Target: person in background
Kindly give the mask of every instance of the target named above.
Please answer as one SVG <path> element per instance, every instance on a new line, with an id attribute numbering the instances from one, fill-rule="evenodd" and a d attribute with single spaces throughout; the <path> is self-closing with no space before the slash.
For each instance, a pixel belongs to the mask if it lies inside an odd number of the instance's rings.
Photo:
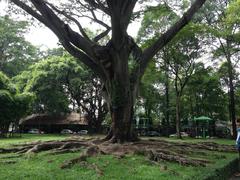
<path id="1" fill-rule="evenodd" d="M 240 122 L 238 119 L 236 123 L 237 127 L 237 136 L 236 143 L 236 147 L 239 153 L 239 158 L 240 156 Z"/>
<path id="2" fill-rule="evenodd" d="M 240 128 L 238 128 L 237 131 L 237 136 L 236 143 L 236 147 L 239 153 L 239 158 L 240 156 Z M 239 127 L 239 126 L 238 125 L 238 127 Z"/>

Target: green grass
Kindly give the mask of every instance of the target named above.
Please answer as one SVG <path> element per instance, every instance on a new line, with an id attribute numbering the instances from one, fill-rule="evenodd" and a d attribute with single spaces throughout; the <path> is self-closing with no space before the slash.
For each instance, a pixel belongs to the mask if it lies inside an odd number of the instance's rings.
<path id="1" fill-rule="evenodd" d="M 4 147 L 9 146 L 12 144 L 17 144 L 36 141 L 42 140 L 40 141 L 61 140 L 66 139 L 66 138 L 68 135 L 51 134 L 43 134 L 39 135 L 33 134 L 22 134 L 20 138 L 20 136 L 8 138 L 0 138 L 0 147 Z"/>
<path id="2" fill-rule="evenodd" d="M 214 162 L 205 167 L 190 167 L 182 166 L 176 163 L 160 162 L 159 165 L 153 164 L 145 159 L 143 156 L 131 155 L 121 159 L 118 159 L 109 155 L 89 158 L 88 160 L 91 164 L 95 164 L 102 170 L 103 174 L 101 177 L 94 169 L 83 167 L 79 165 L 75 165 L 69 169 L 61 169 L 60 166 L 64 161 L 77 157 L 80 153 L 73 153 L 57 155 L 48 155 L 47 152 L 41 153 L 34 155 L 11 159 L 18 162 L 14 164 L 3 164 L 8 159 L 3 159 L 4 156 L 8 156 L 12 154 L 4 154 L 0 155 L 0 180 L 74 180 L 82 180 L 80 179 L 93 180 L 97 179 L 106 180 L 166 180 L 174 180 L 189 179 L 200 180 L 215 172 L 215 170 L 222 167 L 237 157 L 238 155 L 234 153 L 217 153 L 208 151 L 208 157 L 206 158 Z M 40 140 L 47 140 L 62 139 L 66 138 L 65 136 L 51 135 L 24 135 L 23 138 L 1 139 L 0 142 L 0 146 L 2 145 L 7 146 L 17 142 L 18 143 Z M 221 140 L 217 139 L 212 141 L 223 144 L 234 144 L 234 141 L 230 140 Z M 203 140 L 185 139 L 181 141 L 193 142 L 196 143 Z M 225 155 L 227 158 L 221 158 L 215 155 Z M 166 138 L 166 140 L 175 141 L 179 141 L 172 138 L 170 139 Z M 168 167 L 165 169 L 162 167 L 164 166 Z"/>

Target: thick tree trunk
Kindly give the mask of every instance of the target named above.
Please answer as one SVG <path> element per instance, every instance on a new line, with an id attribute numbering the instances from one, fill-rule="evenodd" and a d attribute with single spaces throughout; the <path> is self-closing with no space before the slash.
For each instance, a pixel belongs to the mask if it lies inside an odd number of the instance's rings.
<path id="1" fill-rule="evenodd" d="M 133 141 L 137 140 L 137 137 L 134 131 L 132 126 L 133 116 L 133 108 L 134 102 L 132 97 L 130 93 L 129 96 L 130 97 L 124 97 L 124 95 L 123 94 L 119 94 L 121 98 L 123 101 L 119 104 L 120 103 L 110 105 L 110 110 L 112 122 L 111 129 L 109 133 L 106 138 L 106 140 L 108 140 L 114 143 L 121 143 L 129 141 Z"/>
<path id="2" fill-rule="evenodd" d="M 129 103 L 124 106 L 117 108 L 113 109 L 111 113 L 112 119 L 112 131 L 113 135 L 111 139 L 114 142 L 119 142 L 130 141 L 134 140 L 133 131 L 131 124 L 132 124 L 133 105 L 130 101 Z"/>
<path id="3" fill-rule="evenodd" d="M 115 47 L 111 49 L 110 53 L 112 65 L 111 66 L 112 71 L 111 72 L 108 79 L 105 83 L 105 88 L 107 92 L 107 99 L 109 110 L 111 115 L 112 123 L 111 130 L 106 139 L 114 143 L 121 143 L 127 141 L 132 141 L 136 140 L 136 136 L 133 131 L 132 125 L 133 117 L 133 109 L 136 97 L 137 91 L 138 83 L 133 83 L 131 80 L 132 77 L 129 71 L 128 63 L 129 57 L 129 49 L 128 45 L 122 47 L 117 51 Z"/>

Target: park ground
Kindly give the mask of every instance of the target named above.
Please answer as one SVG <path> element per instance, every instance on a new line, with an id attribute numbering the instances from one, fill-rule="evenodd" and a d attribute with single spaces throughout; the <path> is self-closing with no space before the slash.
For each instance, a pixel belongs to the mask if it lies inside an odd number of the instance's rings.
<path id="1" fill-rule="evenodd" d="M 68 180 L 85 179 L 89 180 L 100 179 L 107 180 L 111 179 L 138 180 L 153 180 L 161 179 L 165 180 L 197 179 L 201 180 L 211 176 L 228 164 L 238 158 L 238 152 L 219 152 L 208 150 L 204 150 L 204 153 L 193 153 L 189 155 L 195 158 L 206 160 L 210 162 L 204 167 L 201 166 L 181 165 L 179 163 L 166 161 L 153 162 L 141 154 L 129 154 L 123 157 L 119 157 L 112 155 L 100 155 L 87 158 L 86 163 L 78 163 L 69 168 L 61 168 L 64 163 L 79 156 L 81 152 L 77 152 L 58 154 L 51 154 L 47 151 L 22 155 L 20 156 L 15 153 L 8 153 L 0 154 L 0 180 L 23 180 L 27 179 L 32 180 Z M 0 139 L 0 148 L 8 148 L 16 144 L 26 143 L 40 141 L 60 141 L 72 138 L 72 137 L 64 135 L 28 135 L 30 134 L 8 139 Z M 182 140 L 178 140 L 174 138 L 156 138 L 152 140 L 174 143 L 190 144 L 212 143 L 213 142 L 222 145 L 230 145 L 234 146 L 234 140 L 218 139 L 193 139 L 187 138 Z M 85 136 L 85 139 L 90 139 L 93 137 Z"/>

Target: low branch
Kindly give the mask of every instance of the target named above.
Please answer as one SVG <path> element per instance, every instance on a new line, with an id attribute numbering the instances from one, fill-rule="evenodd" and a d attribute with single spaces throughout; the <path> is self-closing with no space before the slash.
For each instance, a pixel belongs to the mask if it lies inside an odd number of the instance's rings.
<path id="1" fill-rule="evenodd" d="M 21 8 L 41 22 L 54 32 L 59 39 L 62 44 L 66 49 L 69 53 L 78 59 L 91 69 L 100 77 L 104 79 L 106 78 L 103 68 L 99 67 L 99 65 L 94 61 L 95 55 L 95 54 L 92 47 L 92 43 L 73 30 L 58 17 L 53 11 L 46 3 L 45 1 L 41 0 L 31 0 L 31 1 L 37 10 L 35 10 L 31 7 L 24 3 L 19 0 L 11 0 L 14 4 Z"/>
<path id="2" fill-rule="evenodd" d="M 91 58 L 81 51 L 80 51 L 68 42 L 66 41 L 62 41 L 62 44 L 64 47 L 68 52 L 79 60 L 95 72 L 100 78 L 105 79 L 106 77 L 103 69 L 99 68 L 98 64 L 94 62 Z"/>
<path id="3" fill-rule="evenodd" d="M 11 0 L 11 2 L 12 2 L 20 8 L 27 12 L 27 13 L 31 15 L 42 23 L 44 24 L 48 24 L 46 20 L 44 19 L 42 15 L 38 13 L 29 6 L 28 5 L 24 3 L 19 0 Z"/>

